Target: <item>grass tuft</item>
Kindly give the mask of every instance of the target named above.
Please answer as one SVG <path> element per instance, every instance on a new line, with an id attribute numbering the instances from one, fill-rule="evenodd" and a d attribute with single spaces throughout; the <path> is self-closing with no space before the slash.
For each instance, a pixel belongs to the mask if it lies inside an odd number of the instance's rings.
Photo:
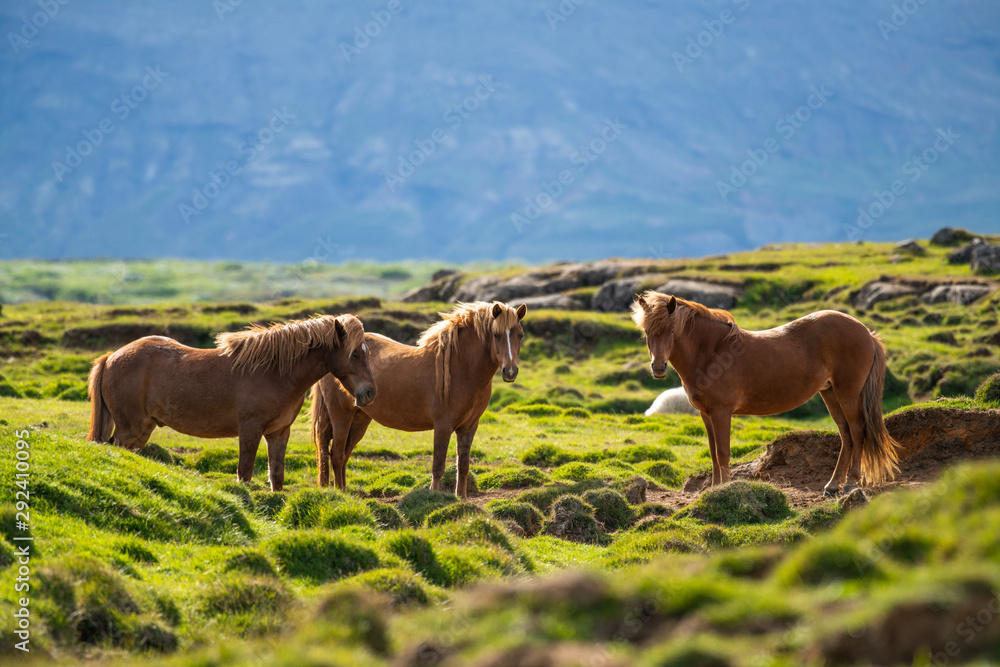
<path id="1" fill-rule="evenodd" d="M 692 516 L 700 520 L 727 526 L 778 521 L 789 517 L 792 513 L 784 493 L 772 486 L 763 482 L 738 480 L 703 492 L 699 497 L 686 511 Z"/>

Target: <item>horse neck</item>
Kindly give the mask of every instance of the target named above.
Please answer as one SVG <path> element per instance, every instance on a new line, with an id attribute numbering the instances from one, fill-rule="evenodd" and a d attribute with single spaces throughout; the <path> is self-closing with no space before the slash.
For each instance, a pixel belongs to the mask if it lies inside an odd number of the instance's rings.
<path id="1" fill-rule="evenodd" d="M 324 377 L 329 371 L 328 358 L 329 348 L 322 346 L 309 349 L 305 355 L 292 364 L 287 376 L 288 380 L 295 388 L 297 393 L 300 389 L 304 393 L 314 384 Z"/>
<path id="2" fill-rule="evenodd" d="M 457 358 L 452 358 L 452 370 L 458 370 L 463 378 L 473 381 L 474 384 L 491 383 L 494 375 L 501 365 L 491 357 L 490 341 L 483 342 L 472 327 L 462 327 L 458 332 L 458 344 L 454 353 Z M 453 374 L 452 382 L 454 386 L 455 378 Z"/>
<path id="3" fill-rule="evenodd" d="M 731 328 L 728 324 L 708 317 L 695 315 L 683 333 L 675 333 L 675 338 L 668 360 L 685 383 L 689 382 L 695 375 L 713 362 L 714 353 L 719 343 L 730 333 Z"/>

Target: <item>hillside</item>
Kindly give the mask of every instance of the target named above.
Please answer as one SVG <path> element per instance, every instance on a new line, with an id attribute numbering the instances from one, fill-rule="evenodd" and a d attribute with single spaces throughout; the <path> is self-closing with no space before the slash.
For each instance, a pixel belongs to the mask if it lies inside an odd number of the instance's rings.
<path id="1" fill-rule="evenodd" d="M 996 277 L 947 260 L 966 243 L 958 238 L 949 246 L 918 240 L 922 252 L 907 254 L 894 244 L 795 245 L 689 260 L 607 260 L 587 266 L 469 267 L 432 279 L 429 268 L 406 264 L 383 268 L 413 284 L 407 302 L 369 296 L 218 302 L 189 300 L 203 289 L 194 273 L 205 268 L 213 290 L 230 290 L 219 266 L 178 262 L 162 266 L 160 286 L 174 298 L 124 304 L 155 282 L 141 263 L 116 304 L 40 301 L 4 305 L 0 315 L 0 563 L 0 660 L 16 660 L 21 602 L 17 577 L 27 576 L 31 655 L 66 664 L 189 664 L 444 665 L 589 664 L 595 657 L 610 665 L 927 664 L 943 655 L 962 663 L 1000 660 L 997 624 L 961 625 L 997 601 L 1000 548 L 1000 443 L 1000 328 Z M 164 333 L 193 346 L 211 347 L 214 333 L 323 313 L 356 312 L 369 329 L 410 343 L 452 303 L 415 300 L 429 290 L 548 289 L 519 299 L 570 299 L 572 309 L 528 308 L 518 381 L 508 386 L 498 379 L 474 441 L 470 501 L 429 489 L 432 435 L 372 427 L 347 464 L 347 492 L 316 488 L 317 468 L 305 410 L 291 428 L 283 493 L 268 490 L 266 453 L 260 447 L 251 484 L 236 483 L 237 442 L 193 438 L 162 427 L 140 453 L 85 441 L 90 411 L 85 382 L 92 358 L 141 336 Z M 733 485 L 702 491 L 711 468 L 704 425 L 697 415 L 642 415 L 655 396 L 679 379 L 652 380 L 643 341 L 626 313 L 595 310 L 598 293 L 680 280 L 733 289 L 733 314 L 744 328 L 767 328 L 823 307 L 844 310 L 877 327 L 889 350 L 889 371 L 883 403 L 888 430 L 902 443 L 900 471 L 892 482 L 839 500 L 821 496 L 839 450 L 834 423 L 817 400 L 782 416 L 733 418 Z M 85 263 L 45 277 L 52 289 L 91 284 L 96 266 Z M 21 574 L 14 553 L 31 536 L 29 574 Z M 235 289 L 257 271 L 248 264 L 229 270 Z M 587 274 L 603 278 L 587 288 L 567 281 Z M 930 298 L 930 293 L 972 297 L 968 303 Z M 380 275 L 371 265 L 358 276 L 359 285 Z"/>
<path id="2" fill-rule="evenodd" d="M 718 0 L 664 7 L 636 1 L 614 3 L 519 1 L 476 7 L 450 0 L 399 3 L 389 15 L 386 2 L 265 4 L 184 0 L 167 3 L 58 3 L 58 12 L 38 30 L 29 24 L 40 5 L 20 0 L 0 7 L 0 26 L 8 44 L 0 61 L 0 173 L 0 258 L 162 257 L 301 262 L 321 251 L 333 262 L 433 258 L 462 263 L 471 259 L 545 261 L 621 256 L 676 257 L 738 251 L 780 241 L 889 240 L 924 235 L 953 221 L 996 233 L 1000 161 L 995 120 L 1000 103 L 1000 85 L 994 56 L 1000 35 L 998 6 L 987 0 L 913 5 L 920 11 L 894 18 L 892 2 L 764 4 Z M 849 227 L 898 181 L 904 188 L 868 227 Z"/>

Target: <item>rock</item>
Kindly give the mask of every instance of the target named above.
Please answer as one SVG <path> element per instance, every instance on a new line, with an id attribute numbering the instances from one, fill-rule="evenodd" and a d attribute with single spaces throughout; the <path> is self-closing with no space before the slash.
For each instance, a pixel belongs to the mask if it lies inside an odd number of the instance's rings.
<path id="1" fill-rule="evenodd" d="M 984 245 L 988 245 L 982 238 L 973 238 L 964 246 L 948 254 L 948 262 L 952 264 L 962 264 L 971 262 L 973 251 L 978 247 Z"/>
<path id="2" fill-rule="evenodd" d="M 512 299 L 508 302 L 512 307 L 516 307 L 522 304 L 526 304 L 530 310 L 544 309 L 557 310 L 587 310 L 587 305 L 582 299 L 564 294 L 553 294 L 549 295 Z"/>
<path id="3" fill-rule="evenodd" d="M 930 243 L 936 245 L 947 246 L 966 241 L 973 239 L 973 235 L 966 230 L 959 228 L 944 227 L 938 230 L 930 239 Z"/>
<path id="4" fill-rule="evenodd" d="M 532 272 L 505 279 L 493 275 L 483 276 L 470 279 L 463 283 L 454 296 L 454 300 L 462 302 L 483 301 L 494 301 L 509 302 L 514 299 L 558 293 L 576 287 L 576 281 L 569 277 L 561 277 L 558 273 L 554 276 L 549 272 Z"/>
<path id="5" fill-rule="evenodd" d="M 902 254 L 915 255 L 926 255 L 926 250 L 915 241 L 911 239 L 902 242 L 894 248 L 894 252 Z"/>
<path id="6" fill-rule="evenodd" d="M 854 306 L 861 310 L 866 310 L 879 302 L 917 294 L 921 291 L 917 286 L 896 282 L 871 281 L 864 286 L 854 298 Z"/>
<path id="7" fill-rule="evenodd" d="M 412 303 L 431 302 L 449 302 L 457 289 L 459 284 L 466 275 L 455 271 L 441 270 L 433 275 L 437 276 L 431 284 L 411 290 L 400 297 L 400 301 Z"/>
<path id="8" fill-rule="evenodd" d="M 641 278 L 624 278 L 606 282 L 600 289 L 594 297 L 592 306 L 594 310 L 605 312 L 627 312 L 644 282 Z"/>
<path id="9" fill-rule="evenodd" d="M 732 309 L 744 294 L 742 289 L 737 286 L 676 278 L 670 280 L 655 289 L 660 292 L 696 302 L 711 308 Z"/>
<path id="10" fill-rule="evenodd" d="M 435 282 L 443 278 L 454 275 L 460 273 L 456 270 L 452 269 L 440 269 L 432 274 L 432 282 Z"/>
<path id="11" fill-rule="evenodd" d="M 973 248 L 971 255 L 971 267 L 974 272 L 981 273 L 989 273 L 1000 272 L 1000 246 L 982 244 Z"/>
<path id="12" fill-rule="evenodd" d="M 991 288 L 985 284 L 958 283 L 938 285 L 920 297 L 922 301 L 929 304 L 933 303 L 950 302 L 962 305 L 968 305 L 985 296 L 991 292 Z"/>

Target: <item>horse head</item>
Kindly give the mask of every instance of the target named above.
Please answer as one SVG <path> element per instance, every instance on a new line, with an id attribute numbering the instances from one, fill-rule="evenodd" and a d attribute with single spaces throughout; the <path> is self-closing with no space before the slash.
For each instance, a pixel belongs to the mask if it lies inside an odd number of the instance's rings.
<path id="1" fill-rule="evenodd" d="M 364 341 L 364 333 L 359 320 L 353 316 L 343 316 L 337 318 L 334 323 L 335 331 L 341 344 L 331 348 L 329 356 L 330 373 L 336 377 L 347 390 L 354 395 L 357 405 L 361 408 L 372 403 L 376 395 L 376 385 L 370 366 L 370 352 Z"/>
<path id="2" fill-rule="evenodd" d="M 650 369 L 654 378 L 661 379 L 667 375 L 669 358 L 672 350 L 674 339 L 674 327 L 673 316 L 677 306 L 676 297 L 670 296 L 668 301 L 665 295 L 648 292 L 639 296 L 633 307 L 633 319 L 643 332 L 651 360 Z"/>
<path id="3" fill-rule="evenodd" d="M 524 334 L 521 322 L 527 310 L 526 304 L 521 304 L 515 311 L 510 307 L 495 301 L 491 310 L 493 319 L 492 332 L 491 355 L 493 359 L 501 368 L 502 379 L 506 382 L 514 382 L 518 374 L 519 352 Z"/>

